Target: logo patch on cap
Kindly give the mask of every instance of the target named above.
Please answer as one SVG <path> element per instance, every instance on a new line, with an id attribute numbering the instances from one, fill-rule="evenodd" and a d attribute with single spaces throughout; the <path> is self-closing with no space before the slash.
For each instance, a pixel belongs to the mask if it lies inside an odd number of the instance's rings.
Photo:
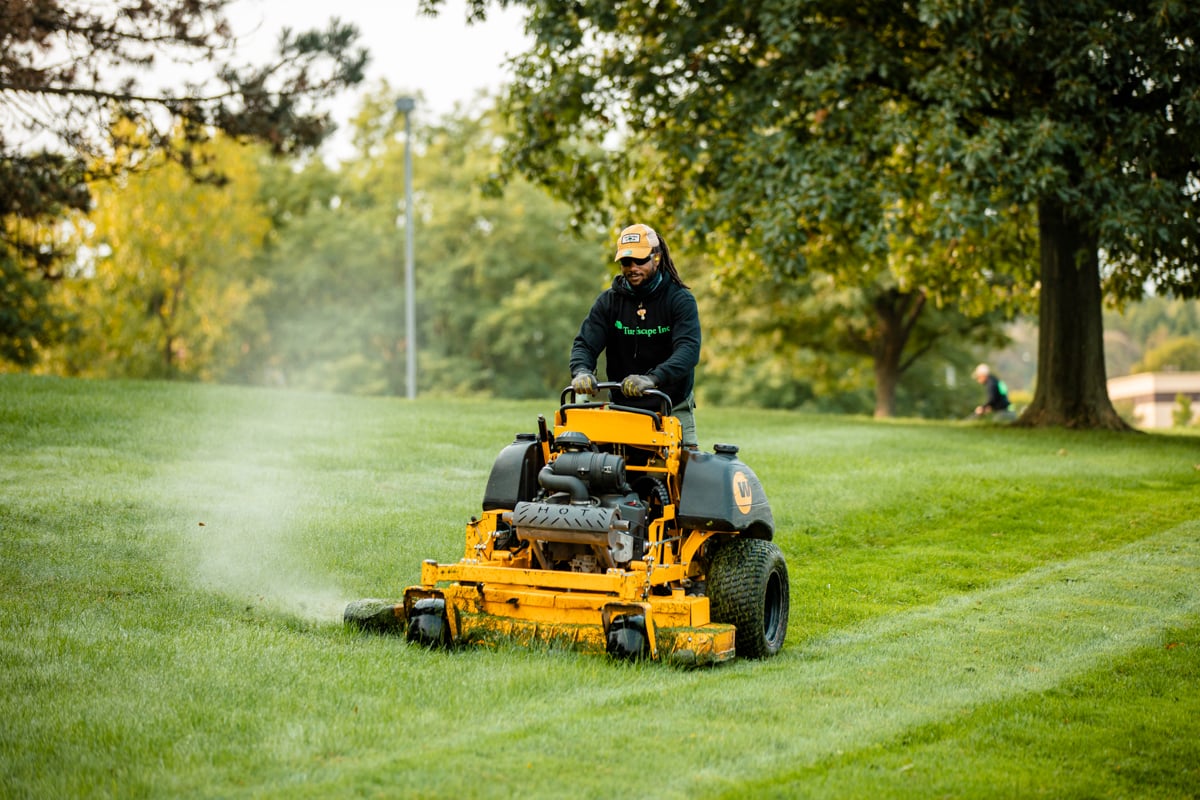
<path id="1" fill-rule="evenodd" d="M 621 236 L 619 244 L 636 243 L 640 243 L 642 239 L 641 233 L 635 232 L 631 233 L 627 233 Z"/>

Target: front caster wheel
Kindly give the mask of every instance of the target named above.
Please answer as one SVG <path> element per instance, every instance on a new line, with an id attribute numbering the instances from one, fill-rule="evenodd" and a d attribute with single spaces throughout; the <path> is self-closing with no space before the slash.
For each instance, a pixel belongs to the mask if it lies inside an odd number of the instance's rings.
<path id="1" fill-rule="evenodd" d="M 445 599 L 437 598 L 424 598 L 413 604 L 408 619 L 406 637 L 408 641 L 418 643 L 428 647 L 448 647 L 450 643 L 449 626 L 446 617 Z"/>
<path id="2" fill-rule="evenodd" d="M 606 649 L 610 656 L 624 660 L 637 660 L 649 654 L 649 638 L 647 634 L 645 615 L 626 614 L 613 619 L 607 635 Z"/>

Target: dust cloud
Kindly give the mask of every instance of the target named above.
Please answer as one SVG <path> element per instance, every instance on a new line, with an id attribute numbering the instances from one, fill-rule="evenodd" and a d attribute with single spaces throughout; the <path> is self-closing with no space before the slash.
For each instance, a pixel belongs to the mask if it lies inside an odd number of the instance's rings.
<path id="1" fill-rule="evenodd" d="M 292 615 L 308 621 L 340 621 L 347 595 L 323 569 L 321 544 L 310 536 L 313 515 L 320 511 L 321 493 L 305 483 L 312 473 L 295 467 L 297 453 L 305 447 L 301 434 L 313 429 L 313 420 L 303 415 L 291 419 L 284 408 L 264 408 L 261 404 L 236 415 L 236 420 L 219 431 L 207 431 L 200 446 L 173 467 L 169 481 L 183 530 L 178 567 L 184 578 L 202 589 L 229 596 L 251 608 Z"/>

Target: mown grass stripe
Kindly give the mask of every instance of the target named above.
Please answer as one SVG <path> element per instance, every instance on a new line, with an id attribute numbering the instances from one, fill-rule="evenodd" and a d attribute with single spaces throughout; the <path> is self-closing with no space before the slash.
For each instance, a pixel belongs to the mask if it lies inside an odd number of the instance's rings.
<path id="1" fill-rule="evenodd" d="M 1200 570 L 1200 521 L 1179 526 L 1126 546 L 1033 570 L 1016 579 L 805 642 L 789 644 L 783 657 L 682 674 L 654 665 L 642 665 L 622 686 L 620 672 L 597 665 L 607 689 L 591 686 L 577 700 L 587 706 L 588 730 L 607 731 L 648 724 L 662 737 L 659 744 L 682 743 L 688 756 L 656 765 L 653 796 L 669 798 L 765 796 L 806 777 L 814 766 L 843 754 L 876 749 L 932 724 L 947 721 L 980 707 L 1045 692 L 1149 644 L 1200 613 L 1200 591 L 1193 585 Z M 392 769 L 421 776 L 431 751 L 450 763 L 472 757 L 481 739 L 506 742 L 508 750 L 546 770 L 569 769 L 571 764 L 615 764 L 627 742 L 620 737 L 579 736 L 580 706 L 559 689 L 527 699 L 522 715 L 501 714 L 474 716 L 471 725 L 425 733 L 421 749 L 397 754 Z M 690 733 L 675 717 L 654 722 L 666 708 L 689 698 L 699 701 Z M 610 788 L 590 775 L 573 783 L 573 797 L 605 797 Z M 470 791 L 476 796 L 503 796 L 515 787 L 502 783 Z M 444 660 L 474 669 L 480 657 L 460 652 Z M 758 746 L 728 751 L 725 742 L 753 740 Z M 439 653 L 424 656 L 441 664 Z"/>
<path id="2" fill-rule="evenodd" d="M 990 703 L 1049 690 L 1104 663 L 1155 642 L 1169 628 L 1180 626 L 1200 613 L 1200 522 L 1195 520 L 1122 547 L 1043 567 L 984 590 L 952 597 L 929 606 L 886 617 L 804 643 L 800 668 L 785 659 L 759 667 L 788 673 L 788 685 L 769 702 L 790 708 L 784 736 L 765 733 L 754 773 L 771 775 L 762 782 L 770 786 L 830 755 L 862 749 L 902 736 L 905 732 Z M 693 787 L 679 795 L 741 794 L 747 790 L 745 772 L 733 777 L 725 763 L 697 774 Z M 750 697 L 729 697 L 730 706 L 746 708 Z M 753 724 L 761 724 L 760 714 L 752 714 Z"/>

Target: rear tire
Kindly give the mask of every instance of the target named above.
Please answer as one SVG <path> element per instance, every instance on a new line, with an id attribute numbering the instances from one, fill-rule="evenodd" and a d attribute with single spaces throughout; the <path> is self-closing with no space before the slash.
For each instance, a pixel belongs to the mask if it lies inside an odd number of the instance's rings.
<path id="1" fill-rule="evenodd" d="M 776 655 L 782 647 L 787 631 L 790 601 L 787 565 L 781 550 L 773 542 L 739 536 L 719 546 L 712 558 L 708 576 L 708 591 L 713 621 L 732 624 L 736 627 L 735 647 L 738 657 L 759 659 Z"/>

